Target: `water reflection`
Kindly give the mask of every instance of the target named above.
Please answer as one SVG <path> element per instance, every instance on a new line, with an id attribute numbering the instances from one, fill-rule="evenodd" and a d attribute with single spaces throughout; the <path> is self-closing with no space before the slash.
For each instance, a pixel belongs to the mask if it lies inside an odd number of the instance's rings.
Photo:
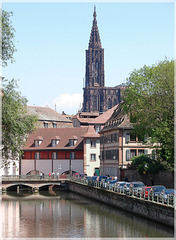
<path id="1" fill-rule="evenodd" d="M 109 206 L 90 200 L 70 192 L 62 191 L 51 191 L 49 192 L 45 191 L 36 194 L 24 193 L 17 194 L 16 192 L 10 192 L 2 196 L 2 211 L 3 221 L 2 237 L 7 238 L 13 237 L 20 238 L 20 237 L 27 238 L 37 237 L 44 238 L 106 238 L 127 238 L 134 237 L 138 238 L 143 237 L 174 237 L 172 229 L 163 226 L 132 215 L 123 211 L 118 210 Z"/>

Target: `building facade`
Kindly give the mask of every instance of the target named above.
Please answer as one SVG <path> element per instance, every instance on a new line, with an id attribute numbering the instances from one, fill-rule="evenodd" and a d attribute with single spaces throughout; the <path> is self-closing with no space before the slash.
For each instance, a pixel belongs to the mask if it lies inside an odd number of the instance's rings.
<path id="1" fill-rule="evenodd" d="M 87 131 L 87 127 L 83 127 L 81 128 L 56 128 L 58 129 L 52 128 L 41 128 L 36 130 L 31 134 L 29 136 L 25 146 L 22 150 L 24 152 L 23 156 L 21 160 L 20 169 L 20 175 L 33 174 L 38 174 L 41 172 L 47 175 L 52 172 L 61 174 L 63 173 L 67 173 L 71 171 L 76 172 L 83 172 L 84 168 L 83 137 Z"/>
<path id="2" fill-rule="evenodd" d="M 84 172 L 89 176 L 93 176 L 94 174 L 99 175 L 100 161 L 100 136 L 93 125 L 89 125 L 87 133 L 84 136 L 84 163 L 85 161 L 84 168 Z"/>
<path id="3" fill-rule="evenodd" d="M 129 119 L 121 110 L 119 105 L 106 123 L 104 127 L 100 132 L 100 171 L 101 175 L 105 175 L 116 176 L 121 180 L 123 176 L 123 169 L 126 169 L 131 162 L 131 160 L 134 156 L 138 156 L 142 154 L 148 155 L 152 153 L 152 148 L 149 142 L 145 144 L 132 132 L 133 128 L 132 124 L 131 124 Z"/>
<path id="4" fill-rule="evenodd" d="M 38 122 L 36 127 L 39 128 L 66 128 L 73 127 L 72 122 L 71 120 L 67 118 L 63 115 L 60 114 L 54 110 L 48 107 L 31 106 L 27 106 L 27 114 L 30 115 L 36 115 L 38 118 Z"/>
<path id="5" fill-rule="evenodd" d="M 83 112 L 104 112 L 116 105 L 120 102 L 120 93 L 121 89 L 125 86 L 121 85 L 114 87 L 105 87 L 104 61 L 104 50 L 101 45 L 101 42 L 98 29 L 96 17 L 96 9 L 94 9 L 93 18 L 93 24 L 90 36 L 88 50 L 86 50 L 86 62 L 85 83 L 83 101 Z"/>

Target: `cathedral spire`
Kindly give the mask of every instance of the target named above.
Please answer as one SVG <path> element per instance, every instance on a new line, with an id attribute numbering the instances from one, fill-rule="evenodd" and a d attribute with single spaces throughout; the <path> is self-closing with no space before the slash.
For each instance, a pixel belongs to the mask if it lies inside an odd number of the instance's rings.
<path id="1" fill-rule="evenodd" d="M 96 6 L 94 6 L 93 21 L 93 23 L 90 37 L 89 44 L 89 48 L 94 48 L 96 47 L 101 48 L 101 43 L 100 39 L 99 32 L 97 24 L 96 15 L 97 17 L 96 10 Z"/>
<path id="2" fill-rule="evenodd" d="M 94 16 L 94 21 L 96 21 L 96 6 L 94 4 L 94 11 L 93 18 Z"/>

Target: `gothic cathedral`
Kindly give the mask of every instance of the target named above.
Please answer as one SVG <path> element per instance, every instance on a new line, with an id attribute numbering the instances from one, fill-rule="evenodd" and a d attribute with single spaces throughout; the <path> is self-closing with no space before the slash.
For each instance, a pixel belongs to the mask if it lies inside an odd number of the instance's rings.
<path id="1" fill-rule="evenodd" d="M 122 87 L 123 89 L 123 85 L 118 86 L 114 87 L 105 87 L 104 64 L 104 49 L 102 48 L 97 24 L 96 15 L 96 10 L 94 6 L 93 20 L 93 24 L 90 37 L 89 43 L 88 50 L 86 50 L 86 64 L 85 83 L 83 100 L 83 112 L 98 112 L 102 113 L 106 111 L 116 105 L 120 102 L 120 92 Z"/>

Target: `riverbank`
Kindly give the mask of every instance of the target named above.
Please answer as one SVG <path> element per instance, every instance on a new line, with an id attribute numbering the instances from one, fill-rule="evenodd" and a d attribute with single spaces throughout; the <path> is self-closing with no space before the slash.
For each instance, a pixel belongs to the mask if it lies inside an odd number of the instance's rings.
<path id="1" fill-rule="evenodd" d="M 129 212 L 136 215 L 140 216 L 165 225 L 172 227 L 174 227 L 174 208 L 163 204 L 150 201 L 146 201 L 143 199 L 138 198 L 134 196 L 130 196 L 115 192 L 108 190 L 97 188 L 72 181 L 69 181 L 69 190 L 76 193 L 80 194 L 84 196 L 110 205 Z"/>

